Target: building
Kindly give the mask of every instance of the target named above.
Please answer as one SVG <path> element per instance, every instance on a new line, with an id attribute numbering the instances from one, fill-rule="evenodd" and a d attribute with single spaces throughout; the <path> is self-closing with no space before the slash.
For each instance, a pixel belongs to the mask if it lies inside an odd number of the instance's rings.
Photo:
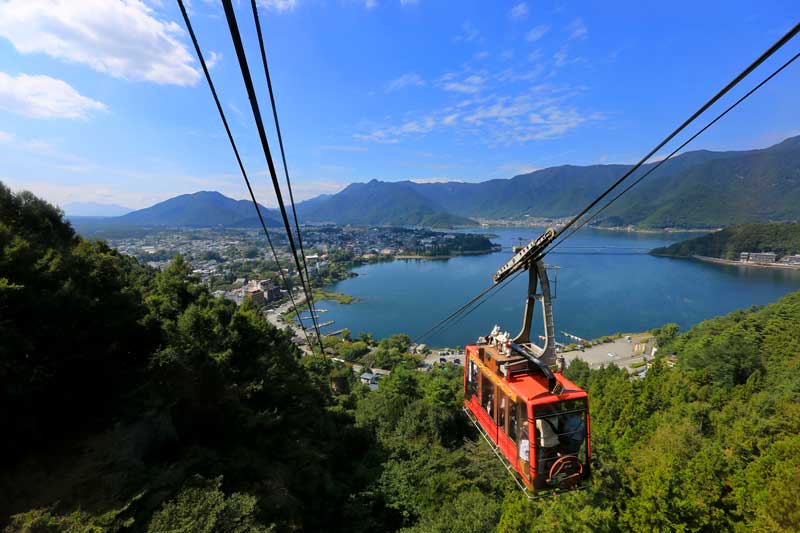
<path id="1" fill-rule="evenodd" d="M 796 254 L 794 255 L 788 255 L 783 257 L 780 262 L 792 265 L 800 265 L 800 254 Z"/>
<path id="2" fill-rule="evenodd" d="M 775 263 L 777 258 L 776 254 L 773 252 L 740 252 L 740 262 L 759 263 Z"/>
<path id="3" fill-rule="evenodd" d="M 248 286 L 244 291 L 244 295 L 245 299 L 249 300 L 258 306 L 262 306 L 266 303 L 264 297 L 264 293 L 259 287 L 255 286 Z"/>
<path id="4" fill-rule="evenodd" d="M 258 280 L 257 284 L 260 289 L 260 290 L 265 291 L 274 286 L 273 280 L 269 279 Z"/>
<path id="5" fill-rule="evenodd" d="M 360 378 L 361 383 L 368 385 L 371 390 L 377 390 L 380 377 L 372 373 L 368 372 L 365 372 L 360 375 L 359 380 Z"/>
<path id="6" fill-rule="evenodd" d="M 268 289 L 264 292 L 264 296 L 267 303 L 272 302 L 280 299 L 282 295 L 281 289 L 277 286 L 273 286 Z"/>
<path id="7" fill-rule="evenodd" d="M 772 252 L 751 252 L 749 255 L 749 262 L 754 263 L 772 263 L 776 262 L 776 254 Z"/>

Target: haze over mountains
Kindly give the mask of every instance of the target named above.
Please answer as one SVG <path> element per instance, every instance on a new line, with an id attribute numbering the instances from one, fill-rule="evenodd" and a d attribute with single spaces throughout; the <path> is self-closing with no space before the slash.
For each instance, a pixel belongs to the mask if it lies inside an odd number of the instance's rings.
<path id="1" fill-rule="evenodd" d="M 132 211 L 132 209 L 115 204 L 105 204 L 93 202 L 72 202 L 63 205 L 62 207 L 66 215 L 72 217 L 80 216 L 85 217 L 112 217 L 124 215 Z"/>
<path id="2" fill-rule="evenodd" d="M 448 227 L 474 225 L 477 219 L 518 219 L 528 217 L 565 217 L 575 214 L 627 170 L 630 166 L 610 164 L 585 166 L 566 165 L 544 169 L 506 179 L 496 179 L 478 183 L 450 182 L 445 183 L 383 182 L 353 183 L 337 194 L 321 196 L 296 204 L 301 223 Z M 711 228 L 741 223 L 800 219 L 800 135 L 765 149 L 718 152 L 703 150 L 685 153 L 667 162 L 600 216 L 596 223 L 602 226 L 634 226 L 640 228 Z M 230 199 L 217 192 L 202 191 L 173 198 L 150 207 L 108 220 L 112 224 L 128 226 L 201 226 L 256 227 L 259 223 L 250 201 Z M 268 225 L 281 226 L 277 211 L 264 208 L 262 212 Z M 653 163 L 634 173 L 634 179 L 652 167 Z"/>

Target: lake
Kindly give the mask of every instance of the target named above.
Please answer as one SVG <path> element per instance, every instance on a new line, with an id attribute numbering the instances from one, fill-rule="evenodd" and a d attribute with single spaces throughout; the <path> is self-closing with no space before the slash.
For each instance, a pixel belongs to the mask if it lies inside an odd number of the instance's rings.
<path id="1" fill-rule="evenodd" d="M 562 330 L 589 339 L 617 332 L 638 332 L 675 321 L 684 330 L 703 320 L 749 306 L 768 304 L 786 294 L 800 289 L 800 271 L 726 266 L 690 260 L 655 257 L 646 254 L 650 249 L 699 235 L 682 233 L 647 234 L 583 229 L 546 257 L 546 264 L 558 266 L 556 283 L 551 270 L 550 277 L 556 297 L 553 303 L 555 327 L 559 341 L 569 342 L 559 334 Z M 492 274 L 512 255 L 511 246 L 530 241 L 542 232 L 536 228 L 480 228 L 469 231 L 497 235 L 491 240 L 502 245 L 503 251 L 484 255 L 459 257 L 443 260 L 399 260 L 354 268 L 358 276 L 335 284 L 331 289 L 358 297 L 358 302 L 344 305 L 325 300 L 316 307 L 329 310 L 321 315 L 321 322 L 335 321 L 326 331 L 348 327 L 353 333 L 367 331 L 380 338 L 396 333 L 408 333 L 412 338 L 421 334 L 492 283 Z M 515 334 L 520 328 L 528 275 L 524 274 L 496 292 L 492 298 L 460 321 L 422 340 L 431 346 L 462 346 L 489 332 L 495 323 Z M 541 333 L 541 317 L 537 315 L 533 325 Z"/>

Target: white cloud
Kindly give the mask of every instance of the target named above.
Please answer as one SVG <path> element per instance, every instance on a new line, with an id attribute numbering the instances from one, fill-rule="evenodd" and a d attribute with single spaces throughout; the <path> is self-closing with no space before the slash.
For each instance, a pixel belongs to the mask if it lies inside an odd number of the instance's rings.
<path id="1" fill-rule="evenodd" d="M 530 42 L 534 42 L 540 39 L 549 31 L 549 27 L 546 25 L 538 25 L 529 31 L 526 35 L 526 40 Z"/>
<path id="2" fill-rule="evenodd" d="M 570 34 L 568 39 L 572 40 L 576 40 L 585 38 L 588 34 L 588 30 L 581 18 L 576 18 L 566 27 Z"/>
<path id="3" fill-rule="evenodd" d="M 473 96 L 457 104 L 427 114 L 423 119 L 407 120 L 399 125 L 380 128 L 367 133 L 356 134 L 356 138 L 366 141 L 384 143 L 398 143 L 404 138 L 446 129 L 454 130 L 462 134 L 472 134 L 490 145 L 522 143 L 559 137 L 584 124 L 604 119 L 603 114 L 582 112 L 570 104 L 568 100 L 583 90 L 541 84 L 529 88 L 520 94 L 501 96 L 494 94 L 487 96 Z"/>
<path id="4" fill-rule="evenodd" d="M 200 74 L 193 65 L 195 59 L 178 39 L 184 33 L 178 23 L 157 19 L 153 10 L 140 0 L 10 0 L 0 5 L 0 35 L 8 39 L 21 54 L 42 53 L 64 61 L 86 65 L 97 71 L 119 78 L 148 81 L 160 84 L 191 85 L 199 80 Z"/>
<path id="5" fill-rule="evenodd" d="M 524 2 L 520 2 L 522 3 L 517 4 L 510 9 L 509 15 L 513 18 L 517 19 L 521 19 L 527 17 L 529 10 L 527 4 Z"/>
<path id="6" fill-rule="evenodd" d="M 407 73 L 397 78 L 386 83 L 385 90 L 387 93 L 411 86 L 421 86 L 425 85 L 425 81 L 417 73 Z"/>
<path id="7" fill-rule="evenodd" d="M 369 10 L 375 8 L 377 5 L 377 0 L 365 0 L 365 8 Z"/>
<path id="8" fill-rule="evenodd" d="M 445 83 L 442 87 L 444 90 L 452 92 L 457 92 L 470 94 L 479 92 L 483 87 L 485 80 L 481 76 L 475 75 L 471 75 L 460 81 L 452 81 Z"/>
<path id="9" fill-rule="evenodd" d="M 215 51 L 210 51 L 207 58 L 205 58 L 206 64 L 209 70 L 211 69 L 222 60 L 222 54 Z"/>
<path id="10" fill-rule="evenodd" d="M 14 135 L 10 133 L 2 131 L 0 131 L 0 142 L 9 142 L 13 140 L 14 140 Z"/>
<path id="11" fill-rule="evenodd" d="M 267 9 L 278 12 L 283 12 L 293 10 L 297 5 L 297 0 L 258 0 L 259 5 L 263 6 Z"/>
<path id="12" fill-rule="evenodd" d="M 418 0 L 400 0 L 400 4 L 403 6 L 409 5 L 413 5 L 418 3 Z"/>
<path id="13" fill-rule="evenodd" d="M 488 58 L 490 54 L 489 53 L 488 51 L 481 51 L 474 54 L 473 59 L 478 60 L 482 60 Z"/>
<path id="14" fill-rule="evenodd" d="M 453 125 L 459 117 L 459 113 L 453 113 L 446 116 L 442 119 L 442 124 L 445 125 Z"/>
<path id="15" fill-rule="evenodd" d="M 92 111 L 104 111 L 108 108 L 103 103 L 81 95 L 74 88 L 64 81 L 44 75 L 33 75 L 21 74 L 15 77 L 0 71 L 0 109 L 10 112 L 34 118 L 86 118 Z"/>

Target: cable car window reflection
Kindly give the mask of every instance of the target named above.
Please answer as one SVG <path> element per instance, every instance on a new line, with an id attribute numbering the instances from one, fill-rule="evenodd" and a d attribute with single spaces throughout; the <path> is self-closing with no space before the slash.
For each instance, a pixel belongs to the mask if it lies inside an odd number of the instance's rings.
<path id="1" fill-rule="evenodd" d="M 505 424 L 506 420 L 507 398 L 504 392 L 498 389 L 498 406 L 497 411 L 496 422 L 499 427 L 503 432 L 508 432 Z"/>
<path id="2" fill-rule="evenodd" d="M 518 413 L 520 416 L 520 433 L 518 445 L 518 453 L 521 471 L 525 477 L 529 476 L 530 447 L 529 434 L 529 426 L 527 418 L 527 412 L 524 404 L 518 404 Z"/>
<path id="3" fill-rule="evenodd" d="M 494 392 L 494 385 L 490 379 L 485 375 L 481 373 L 481 404 L 484 410 L 493 418 Z"/>
<path id="4" fill-rule="evenodd" d="M 586 462 L 586 404 L 584 400 L 570 400 L 552 404 L 535 406 L 536 432 L 536 440 L 537 478 L 542 477 L 547 478 L 552 465 L 559 458 L 568 455 L 575 455 L 581 463 Z"/>
<path id="5" fill-rule="evenodd" d="M 556 411 L 549 405 L 535 407 L 536 422 L 535 420 L 537 453 L 537 475 L 542 474 L 546 474 L 549 470 L 551 465 L 558 457 L 560 417 Z"/>
<path id="6" fill-rule="evenodd" d="M 517 414 L 518 408 L 518 404 L 514 402 L 510 402 L 508 410 L 508 433 L 509 438 L 515 442 L 517 441 L 517 429 L 518 419 Z"/>
<path id="7" fill-rule="evenodd" d="M 469 363 L 469 371 L 467 377 L 467 384 L 468 390 L 470 397 L 477 397 L 478 393 L 478 370 L 477 366 L 475 362 L 470 360 Z"/>

